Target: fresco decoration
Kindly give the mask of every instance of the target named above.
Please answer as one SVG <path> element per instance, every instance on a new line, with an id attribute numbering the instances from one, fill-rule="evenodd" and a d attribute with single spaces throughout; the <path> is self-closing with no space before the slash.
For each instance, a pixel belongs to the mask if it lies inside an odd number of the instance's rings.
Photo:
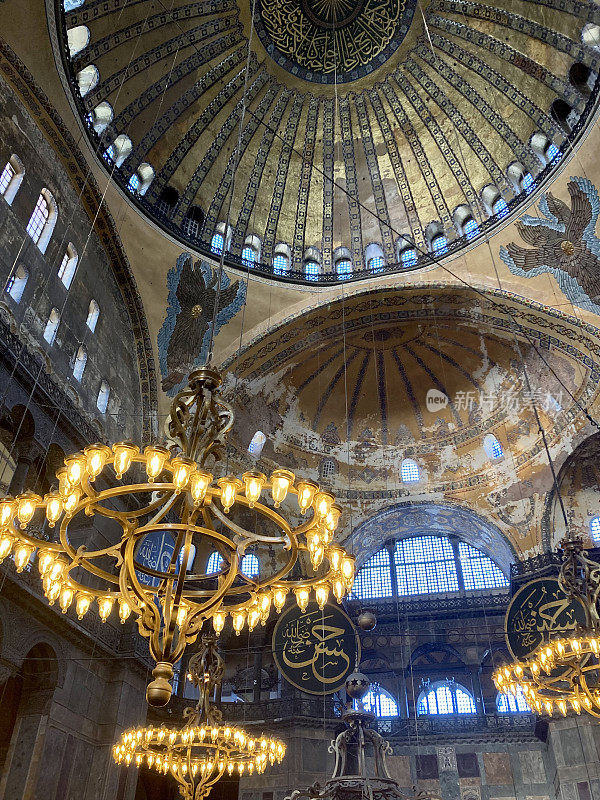
<path id="1" fill-rule="evenodd" d="M 194 262 L 190 253 L 183 253 L 167 274 L 168 298 L 166 316 L 157 338 L 163 391 L 173 397 L 184 385 L 188 375 L 192 370 L 206 363 L 210 342 L 215 302 L 218 303 L 215 321 L 214 337 L 244 306 L 246 298 L 246 284 L 241 280 L 232 282 L 226 274 L 222 273 L 220 291 L 218 291 L 218 271 L 202 260 Z"/>
<path id="2" fill-rule="evenodd" d="M 586 178 L 572 176 L 568 184 L 570 199 L 570 208 L 566 203 L 549 193 L 542 195 L 539 205 L 540 217 L 525 215 L 515 224 L 522 240 L 532 247 L 526 248 L 514 243 L 500 249 L 500 256 L 513 274 L 526 277 L 534 277 L 546 272 L 555 276 L 561 290 L 573 304 L 600 315 L 600 240 L 596 235 L 595 230 L 600 210 L 600 201 L 596 187 Z"/>

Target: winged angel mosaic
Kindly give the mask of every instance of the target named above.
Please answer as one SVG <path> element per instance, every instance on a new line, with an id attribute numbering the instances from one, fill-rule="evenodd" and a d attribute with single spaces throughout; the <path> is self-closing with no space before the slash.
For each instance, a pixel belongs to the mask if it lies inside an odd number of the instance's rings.
<path id="1" fill-rule="evenodd" d="M 572 207 L 549 193 L 543 195 L 539 203 L 539 210 L 544 217 L 523 216 L 516 226 L 520 236 L 532 248 L 524 248 L 514 243 L 500 249 L 500 256 L 513 274 L 528 277 L 534 277 L 547 271 L 555 276 L 561 289 L 573 304 L 600 315 L 600 240 L 594 233 L 600 210 L 600 202 L 597 190 L 589 180 L 581 177 L 572 177 L 567 185 Z"/>
<path id="2" fill-rule="evenodd" d="M 167 274 L 168 298 L 166 317 L 157 338 L 163 390 L 173 397 L 183 386 L 190 371 L 206 363 L 210 343 L 214 309 L 217 301 L 217 310 L 213 336 L 240 311 L 246 300 L 246 285 L 240 280 L 232 282 L 226 274 L 222 273 L 220 291 L 218 291 L 218 271 L 202 260 L 194 263 L 190 253 L 183 253 Z"/>

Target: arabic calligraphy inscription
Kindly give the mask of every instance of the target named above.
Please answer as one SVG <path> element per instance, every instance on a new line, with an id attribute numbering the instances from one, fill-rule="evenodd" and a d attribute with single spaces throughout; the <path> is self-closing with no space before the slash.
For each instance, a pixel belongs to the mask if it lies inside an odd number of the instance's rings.
<path id="1" fill-rule="evenodd" d="M 347 677 L 353 670 L 360 657 L 360 644 L 357 632 L 350 618 L 337 606 L 328 604 L 322 611 L 312 602 L 303 613 L 296 605 L 282 614 L 275 628 L 272 643 L 274 659 L 282 675 L 294 686 L 310 694 L 332 694 L 343 686 Z"/>

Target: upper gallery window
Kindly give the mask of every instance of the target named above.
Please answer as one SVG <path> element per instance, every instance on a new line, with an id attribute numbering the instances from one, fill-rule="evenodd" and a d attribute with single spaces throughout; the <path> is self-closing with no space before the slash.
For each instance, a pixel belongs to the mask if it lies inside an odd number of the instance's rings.
<path id="1" fill-rule="evenodd" d="M 97 324 L 99 318 L 100 310 L 99 306 L 96 300 L 92 299 L 90 302 L 86 322 L 87 327 L 89 328 L 91 332 L 95 331 Z"/>
<path id="2" fill-rule="evenodd" d="M 45 252 L 55 226 L 58 214 L 57 206 L 53 196 L 47 189 L 42 189 L 38 198 L 36 205 L 28 222 L 26 230 L 29 235 L 43 254 Z"/>
<path id="3" fill-rule="evenodd" d="M 470 692 L 464 687 L 451 681 L 441 681 L 435 683 L 421 693 L 417 705 L 417 714 L 422 715 L 472 714 L 476 713 L 475 702 Z"/>
<path id="4" fill-rule="evenodd" d="M 69 243 L 59 268 L 58 275 L 64 286 L 69 289 L 74 276 L 78 261 L 78 255 L 73 245 Z"/>
<path id="5" fill-rule="evenodd" d="M 6 285 L 5 290 L 12 298 L 18 304 L 22 298 L 28 278 L 29 274 L 27 270 L 23 265 L 19 265 L 9 278 Z"/>
<path id="6" fill-rule="evenodd" d="M 17 156 L 13 154 L 5 166 L 0 175 L 0 193 L 10 206 L 20 186 L 24 176 L 25 171 L 21 161 Z"/>

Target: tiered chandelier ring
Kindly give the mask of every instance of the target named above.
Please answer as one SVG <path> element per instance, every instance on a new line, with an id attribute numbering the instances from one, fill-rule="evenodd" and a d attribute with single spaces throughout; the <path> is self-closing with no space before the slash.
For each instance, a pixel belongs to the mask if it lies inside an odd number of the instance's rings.
<path id="1" fill-rule="evenodd" d="M 245 472 L 240 479 L 230 474 L 216 479 L 204 466 L 209 456 L 220 461 L 226 435 L 233 424 L 233 411 L 219 396 L 220 375 L 207 367 L 191 374 L 189 384 L 173 401 L 167 432 L 171 449 L 153 444 L 142 450 L 127 441 L 113 445 L 95 444 L 65 459 L 65 466 L 57 472 L 58 489 L 42 497 L 31 492 L 0 501 L 0 560 L 12 553 L 18 571 L 25 569 L 36 549 L 46 597 L 65 611 L 73 604 L 81 620 L 95 600 L 102 621 L 106 621 L 115 606 L 123 623 L 133 611 L 141 634 L 149 639 L 150 652 L 157 662 L 148 694 L 149 702 L 159 706 L 169 701 L 174 664 L 210 618 L 218 635 L 230 616 L 236 633 L 266 622 L 273 605 L 279 613 L 291 594 L 304 609 L 312 596 L 322 608 L 332 592 L 339 602 L 353 585 L 355 560 L 332 540 L 342 512 L 333 495 L 309 480 L 298 480 L 290 470 L 276 469 L 269 478 L 257 471 Z M 206 558 L 215 549 L 222 559 L 217 573 L 197 572 L 190 560 L 197 551 Z M 263 551 L 259 577 L 242 573 L 241 560 L 247 551 Z M 139 555 L 162 538 L 162 564 Z M 58 542 L 43 539 L 44 519 L 49 528 L 58 527 Z M 281 508 L 282 503 L 299 524 L 288 522 Z"/>

